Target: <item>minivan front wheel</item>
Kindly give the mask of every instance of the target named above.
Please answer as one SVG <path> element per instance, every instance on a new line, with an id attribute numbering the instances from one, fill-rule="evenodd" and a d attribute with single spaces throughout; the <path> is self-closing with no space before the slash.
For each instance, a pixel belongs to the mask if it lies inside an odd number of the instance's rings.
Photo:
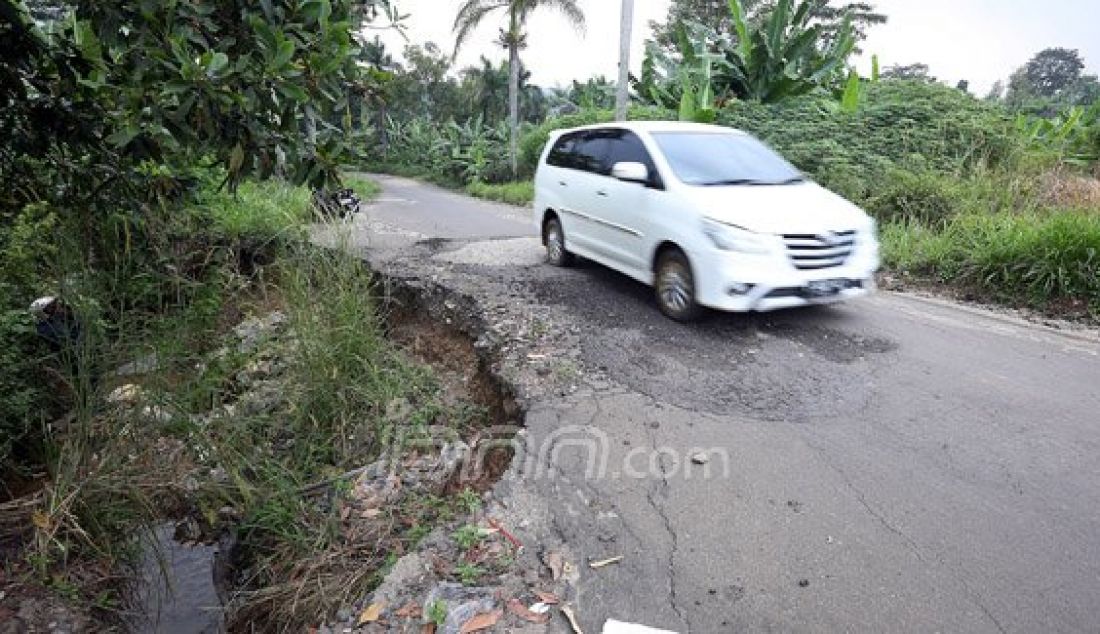
<path id="1" fill-rule="evenodd" d="M 684 322 L 695 320 L 701 316 L 703 311 L 702 307 L 696 303 L 694 280 L 690 265 L 685 255 L 677 250 L 671 250 L 661 255 L 657 266 L 655 286 L 655 292 L 658 305 L 662 313 L 674 320 Z"/>
<path id="2" fill-rule="evenodd" d="M 562 267 L 570 265 L 573 258 L 566 248 L 564 231 L 563 230 L 559 218 L 553 217 L 546 221 L 544 233 L 544 239 L 547 255 L 547 261 L 552 265 Z"/>

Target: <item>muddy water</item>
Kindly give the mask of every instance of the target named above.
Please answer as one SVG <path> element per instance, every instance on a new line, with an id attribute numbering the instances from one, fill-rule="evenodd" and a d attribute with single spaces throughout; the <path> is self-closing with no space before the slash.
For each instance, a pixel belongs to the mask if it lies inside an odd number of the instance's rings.
<path id="1" fill-rule="evenodd" d="M 217 546 L 186 546 L 173 540 L 174 524 L 166 523 L 154 528 L 152 534 L 154 544 L 145 544 L 140 573 L 142 581 L 134 598 L 137 615 L 130 623 L 132 632 L 146 634 L 216 634 L 224 631 L 221 604 L 214 583 L 214 564 Z"/>

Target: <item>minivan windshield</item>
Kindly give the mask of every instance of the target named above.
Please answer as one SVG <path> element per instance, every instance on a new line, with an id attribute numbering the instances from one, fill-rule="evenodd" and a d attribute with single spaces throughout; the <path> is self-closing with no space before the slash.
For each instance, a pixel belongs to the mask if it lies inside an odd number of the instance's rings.
<path id="1" fill-rule="evenodd" d="M 804 181 L 802 174 L 784 159 L 761 142 L 748 135 L 731 133 L 685 132 L 662 132 L 652 134 L 676 176 L 686 184 L 697 186 L 746 185 L 786 185 Z"/>

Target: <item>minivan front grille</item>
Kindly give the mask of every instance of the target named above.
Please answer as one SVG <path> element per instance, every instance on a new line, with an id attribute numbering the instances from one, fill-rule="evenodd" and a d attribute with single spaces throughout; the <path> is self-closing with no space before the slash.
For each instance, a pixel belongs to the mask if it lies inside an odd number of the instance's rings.
<path id="1" fill-rule="evenodd" d="M 841 266 L 847 261 L 855 247 L 856 237 L 856 230 L 846 230 L 813 235 L 809 234 L 784 234 L 783 238 L 790 258 L 795 267 L 800 270 L 812 270 L 832 268 Z"/>

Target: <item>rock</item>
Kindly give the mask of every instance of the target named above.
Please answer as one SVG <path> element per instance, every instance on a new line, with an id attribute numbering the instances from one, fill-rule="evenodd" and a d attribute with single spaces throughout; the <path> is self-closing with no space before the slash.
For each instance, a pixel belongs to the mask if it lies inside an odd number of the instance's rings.
<path id="1" fill-rule="evenodd" d="M 0 634 L 25 634 L 29 631 L 25 622 L 20 618 L 0 613 Z"/>
<path id="2" fill-rule="evenodd" d="M 338 610 L 336 616 L 337 621 L 342 623 L 350 621 L 352 616 L 350 609 L 345 607 Z"/>
<path id="3" fill-rule="evenodd" d="M 431 606 L 440 601 L 444 602 L 447 607 L 447 617 L 442 627 L 437 630 L 438 634 L 459 634 L 464 624 L 476 615 L 491 612 L 497 607 L 497 602 L 494 597 L 495 589 L 483 587 L 466 587 L 456 583 L 441 583 L 432 589 L 423 605 Z"/>
<path id="4" fill-rule="evenodd" d="M 185 491 L 189 493 L 195 493 L 200 487 L 198 480 L 192 475 L 188 474 L 182 478 L 180 484 Z"/>
<path id="5" fill-rule="evenodd" d="M 709 455 L 705 452 L 700 451 L 695 453 L 691 456 L 691 461 L 695 464 L 699 465 L 703 465 L 708 463 L 710 459 Z"/>
<path id="6" fill-rule="evenodd" d="M 426 457 L 417 465 L 417 469 L 426 472 L 428 480 L 435 485 L 440 486 L 445 485 L 459 471 L 470 455 L 472 450 L 468 444 L 460 440 L 443 443 L 437 456 Z"/>
<path id="7" fill-rule="evenodd" d="M 285 387 L 275 383 L 263 382 L 255 385 L 252 390 L 242 395 L 238 401 L 237 408 L 243 416 L 253 416 L 269 414 L 278 408 L 284 402 L 285 394 Z"/>
<path id="8" fill-rule="evenodd" d="M 140 386 L 133 384 L 126 384 L 118 387 L 111 391 L 107 398 L 108 403 L 117 407 L 133 407 L 142 399 L 143 391 Z"/>
<path id="9" fill-rule="evenodd" d="M 395 500 L 399 497 L 402 486 L 401 480 L 395 475 L 373 476 L 369 470 L 362 474 L 356 482 L 350 496 L 362 509 L 375 509 L 380 508 Z"/>
<path id="10" fill-rule="evenodd" d="M 140 410 L 140 417 L 143 422 L 162 425 L 170 423 L 176 419 L 176 414 L 164 407 L 157 405 L 147 405 Z"/>
<path id="11" fill-rule="evenodd" d="M 254 317 L 246 320 L 234 328 L 234 333 L 238 340 L 238 351 L 247 353 L 255 350 L 259 343 L 264 340 L 280 334 L 285 328 L 287 321 L 286 315 L 279 310 L 261 318 Z"/>
<path id="12" fill-rule="evenodd" d="M 114 376 L 121 377 L 128 377 L 149 374 L 156 372 L 162 367 L 157 353 L 153 352 L 145 356 L 130 362 L 121 366 L 114 371 Z"/>

